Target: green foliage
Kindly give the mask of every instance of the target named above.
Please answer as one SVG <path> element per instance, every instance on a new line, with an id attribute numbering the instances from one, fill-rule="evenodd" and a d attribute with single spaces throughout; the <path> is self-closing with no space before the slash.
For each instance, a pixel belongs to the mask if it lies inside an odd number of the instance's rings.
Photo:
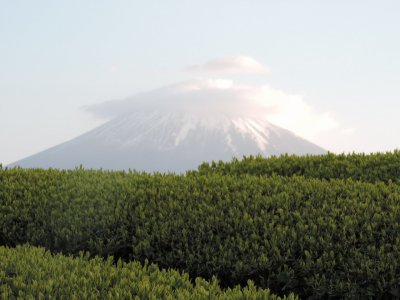
<path id="1" fill-rule="evenodd" d="M 371 182 L 382 181 L 387 182 L 391 181 L 398 182 L 400 179 L 400 151 L 397 150 L 393 152 L 370 154 L 342 154 L 338 155 L 330 153 L 326 155 L 302 156 L 289 155 L 275 156 L 267 158 L 260 156 L 254 156 L 244 157 L 240 160 L 234 158 L 231 162 L 220 162 L 204 163 L 198 167 L 198 172 L 202 174 L 209 174 L 213 173 L 235 175 L 250 174 L 260 176 L 269 176 L 273 175 L 290 176 L 298 175 L 308 178 L 331 179 L 338 179 L 353 178 L 351 179 Z"/>
<path id="2" fill-rule="evenodd" d="M 0 247 L 0 299 L 7 299 L 155 299 L 257 299 L 274 300 L 285 299 L 292 300 L 297 299 L 292 295 L 282 298 L 272 295 L 269 290 L 257 289 L 251 281 L 245 288 L 237 287 L 230 289 L 222 290 L 215 278 L 210 282 L 200 278 L 196 279 L 194 284 L 191 283 L 187 274 L 171 270 L 161 270 L 155 265 L 146 263 L 142 266 L 139 262 L 126 263 L 119 261 L 114 265 L 111 257 L 104 261 L 98 257 L 91 259 L 81 253 L 79 257 L 74 258 L 61 255 L 52 256 L 50 252 L 46 252 L 43 248 L 38 248 L 27 246 L 11 248 Z"/>
<path id="3" fill-rule="evenodd" d="M 0 244 L 10 246 L 28 243 L 66 254 L 78 255 L 80 251 L 88 251 L 94 255 L 109 256 L 143 262 L 147 259 L 163 268 L 174 268 L 188 273 L 191 278 L 200 277 L 210 279 L 216 275 L 223 286 L 234 286 L 252 280 L 259 288 L 269 288 L 277 294 L 294 293 L 302 297 L 379 298 L 397 297 L 400 286 L 400 187 L 392 183 L 366 183 L 349 180 L 325 180 L 294 177 L 233 176 L 216 174 L 204 175 L 193 173 L 184 176 L 172 175 L 76 170 L 72 171 L 4 169 L 0 173 Z"/>

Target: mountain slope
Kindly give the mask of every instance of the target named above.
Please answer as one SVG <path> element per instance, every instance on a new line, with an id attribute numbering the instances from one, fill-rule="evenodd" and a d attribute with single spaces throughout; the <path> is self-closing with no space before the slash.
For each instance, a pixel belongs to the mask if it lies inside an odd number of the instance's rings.
<path id="1" fill-rule="evenodd" d="M 147 111 L 130 112 L 115 118 L 103 125 L 89 132 L 69 141 L 14 163 L 9 166 L 52 168 L 74 168 L 82 164 L 86 168 L 123 169 L 132 169 L 148 171 L 179 172 L 195 168 L 204 161 L 219 160 L 230 160 L 233 156 L 238 157 L 251 154 L 274 155 L 283 153 L 296 154 L 323 154 L 325 150 L 299 137 L 287 130 L 273 125 L 263 118 L 246 116 L 235 116 L 220 114 L 198 114 L 194 112 L 180 111 Z"/>

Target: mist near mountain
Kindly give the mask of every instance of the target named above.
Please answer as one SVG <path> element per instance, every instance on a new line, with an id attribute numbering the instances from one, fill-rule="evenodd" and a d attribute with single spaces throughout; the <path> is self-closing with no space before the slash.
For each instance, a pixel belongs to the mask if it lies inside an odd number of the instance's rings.
<path id="1" fill-rule="evenodd" d="M 287 153 L 300 155 L 326 153 L 324 149 L 298 136 L 294 133 L 271 123 L 268 119 L 283 113 L 279 110 L 286 99 L 275 90 L 266 91 L 270 94 L 269 101 L 263 101 L 246 87 L 233 87 L 230 81 L 215 80 L 213 81 L 187 82 L 145 93 L 121 100 L 111 101 L 85 108 L 92 113 L 109 119 L 109 121 L 93 130 L 64 143 L 14 163 L 9 166 L 71 169 L 81 165 L 86 168 L 121 170 L 133 169 L 141 171 L 180 172 L 195 168 L 204 161 L 219 160 L 229 161 L 234 157 L 260 154 L 266 156 Z"/>

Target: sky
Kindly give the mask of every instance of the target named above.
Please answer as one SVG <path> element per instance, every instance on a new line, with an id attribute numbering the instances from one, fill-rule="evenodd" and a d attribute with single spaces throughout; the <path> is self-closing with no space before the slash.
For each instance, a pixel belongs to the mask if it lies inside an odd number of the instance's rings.
<path id="1" fill-rule="evenodd" d="M 108 117 L 94 112 L 92 108 L 101 103 L 115 99 L 122 99 L 143 92 L 159 91 L 161 87 L 194 86 L 207 89 L 211 84 L 232 93 L 242 91 L 279 112 L 271 116 L 273 122 L 292 131 L 333 152 L 365 152 L 388 151 L 400 148 L 400 32 L 400 1 L 353 1 L 247 1 L 229 0 L 177 1 L 90 0 L 50 1 L 0 0 L 0 163 L 5 165 L 75 137 L 105 122 Z"/>

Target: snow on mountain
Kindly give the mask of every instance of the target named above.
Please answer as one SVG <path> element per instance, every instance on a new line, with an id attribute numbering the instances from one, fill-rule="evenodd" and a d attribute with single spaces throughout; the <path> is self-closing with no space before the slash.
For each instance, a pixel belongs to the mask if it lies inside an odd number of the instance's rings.
<path id="1" fill-rule="evenodd" d="M 86 168 L 125 169 L 133 169 L 149 171 L 170 171 L 179 172 L 195 168 L 204 161 L 219 160 L 229 160 L 233 157 L 240 157 L 244 155 L 257 154 L 268 155 L 285 153 L 294 154 L 322 154 L 325 150 L 297 136 L 291 132 L 273 125 L 266 120 L 247 117 L 230 117 L 221 115 L 217 116 L 210 115 L 206 117 L 187 113 L 166 113 L 155 111 L 151 113 L 132 113 L 118 117 L 99 127 L 70 141 L 64 143 L 12 164 L 24 167 L 59 168 L 74 168 L 82 164 Z"/>

